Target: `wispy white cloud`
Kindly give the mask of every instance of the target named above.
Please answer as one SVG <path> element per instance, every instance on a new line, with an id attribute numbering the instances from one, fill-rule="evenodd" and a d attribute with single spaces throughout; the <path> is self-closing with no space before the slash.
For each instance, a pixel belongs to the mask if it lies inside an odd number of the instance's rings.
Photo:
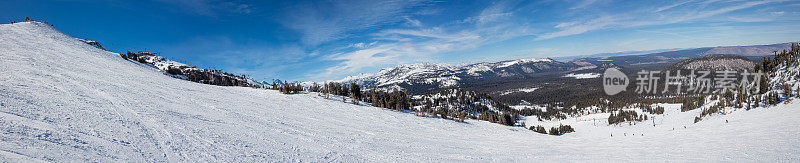
<path id="1" fill-rule="evenodd" d="M 541 40 L 572 35 L 580 34 L 595 30 L 606 28 L 617 23 L 613 17 L 609 16 L 601 16 L 601 17 L 587 21 L 583 22 L 576 21 L 560 23 L 554 27 L 558 29 L 558 31 L 544 34 L 536 38 L 536 40 Z"/>
<path id="2" fill-rule="evenodd" d="M 738 4 L 731 5 L 733 6 L 728 6 L 713 10 L 703 11 L 696 14 L 684 16 L 685 17 L 680 17 L 671 22 L 675 23 L 690 20 L 705 18 L 721 14 L 728 13 L 734 11 L 753 7 L 755 6 L 764 4 L 772 2 L 777 2 L 775 1 L 749 1 L 751 2 L 747 2 Z"/>
<path id="3" fill-rule="evenodd" d="M 422 26 L 422 25 L 421 21 L 414 19 L 411 18 L 406 16 L 405 18 L 404 16 L 404 18 L 410 26 L 418 27 Z"/>
<path id="4" fill-rule="evenodd" d="M 776 19 L 772 17 L 748 17 L 736 16 L 734 17 L 729 17 L 730 20 L 737 22 L 766 22 L 773 21 Z"/>
<path id="5" fill-rule="evenodd" d="M 779 11 L 775 12 L 770 12 L 770 15 L 775 16 L 781 16 L 785 14 L 785 12 L 783 11 Z"/>
<path id="6" fill-rule="evenodd" d="M 626 13 L 621 13 L 613 15 L 606 15 L 582 21 L 572 21 L 560 23 L 554 26 L 557 31 L 541 34 L 534 40 L 543 40 L 566 36 L 581 34 L 592 31 L 613 28 L 627 28 L 647 26 L 671 24 L 702 20 L 702 19 L 728 13 L 739 10 L 746 9 L 765 4 L 780 1 L 774 1 L 766 0 L 764 1 L 751 1 L 735 3 L 729 3 L 719 4 L 713 8 L 703 8 L 698 5 L 694 8 L 687 10 L 682 10 L 679 12 L 650 14 L 644 10 L 639 10 Z M 664 11 L 689 2 L 684 2 L 660 8 L 657 12 Z M 711 0 L 698 3 L 713 3 L 717 1 Z M 746 21 L 745 17 L 739 20 Z"/>
<path id="7" fill-rule="evenodd" d="M 381 45 L 376 47 L 358 50 L 352 52 L 336 54 L 325 57 L 329 60 L 342 61 L 339 66 L 335 66 L 327 68 L 326 71 L 321 74 L 316 74 L 313 76 L 322 77 L 329 77 L 332 75 L 342 75 L 339 73 L 344 73 L 348 74 L 365 67 L 369 67 L 377 65 L 390 63 L 395 61 L 395 57 L 399 57 L 397 53 L 392 50 L 396 48 L 392 45 Z"/>
<path id="8" fill-rule="evenodd" d="M 652 12 L 659 12 L 667 10 L 683 5 L 687 3 L 692 2 L 692 0 L 687 0 L 685 1 L 679 2 L 671 5 L 665 6 L 659 8 Z"/>
<path id="9" fill-rule="evenodd" d="M 366 29 L 388 23 L 401 21 L 395 18 L 404 14 L 405 9 L 415 6 L 423 2 L 421 1 L 403 1 L 397 0 L 383 1 L 356 0 L 352 1 L 316 1 L 308 3 L 299 4 L 289 9 L 290 10 L 282 23 L 289 28 L 299 32 L 301 36 L 302 43 L 309 46 L 313 46 L 347 37 L 352 32 Z"/>
<path id="10" fill-rule="evenodd" d="M 361 49 L 371 47 L 378 43 L 379 42 L 375 41 L 373 42 L 367 43 L 363 42 L 353 43 L 348 46 L 348 47 L 353 48 Z"/>
<path id="11" fill-rule="evenodd" d="M 494 22 L 497 22 L 506 18 L 510 17 L 513 13 L 508 10 L 508 7 L 512 6 L 511 2 L 505 1 L 497 2 L 494 4 L 481 11 L 479 15 L 465 19 L 463 22 L 472 22 L 481 25 Z"/>
<path id="12" fill-rule="evenodd" d="M 580 1 L 574 6 L 569 9 L 575 10 L 573 9 L 579 9 L 588 7 L 588 6 L 593 4 L 597 2 L 599 0 L 582 0 Z"/>
<path id="13" fill-rule="evenodd" d="M 228 6 L 230 6 L 225 8 L 229 8 L 232 12 L 237 13 L 244 14 L 248 14 L 252 12 L 253 10 L 252 6 L 247 4 L 238 4 L 230 2 L 228 2 L 223 4 L 223 5 Z"/>
<path id="14" fill-rule="evenodd" d="M 185 11 L 189 13 L 205 16 L 216 17 L 224 13 L 247 14 L 251 13 L 253 11 L 253 7 L 249 4 L 236 2 L 228 2 L 217 0 L 158 0 L 161 2 L 172 5 L 174 8 Z"/>

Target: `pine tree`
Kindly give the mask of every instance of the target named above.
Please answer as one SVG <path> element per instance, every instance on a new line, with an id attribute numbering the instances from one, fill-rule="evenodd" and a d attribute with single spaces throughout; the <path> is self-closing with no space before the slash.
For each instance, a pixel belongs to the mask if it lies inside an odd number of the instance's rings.
<path id="1" fill-rule="evenodd" d="M 550 135 L 560 135 L 559 130 L 558 132 L 558 128 L 554 127 L 552 127 L 549 132 Z"/>
<path id="2" fill-rule="evenodd" d="M 378 92 L 374 91 L 377 90 L 373 87 L 371 95 L 372 99 L 371 98 L 372 106 L 376 107 L 380 107 L 380 104 L 383 102 L 379 100 L 378 96 Z"/>
<path id="3" fill-rule="evenodd" d="M 350 86 L 350 91 L 352 95 L 352 97 L 356 99 L 360 99 L 362 95 L 361 89 L 360 88 L 357 84 L 353 83 L 351 83 Z"/>
<path id="4" fill-rule="evenodd" d="M 510 126 L 514 125 L 515 122 L 514 121 L 511 116 L 512 115 L 506 114 L 508 113 L 503 113 L 499 118 L 500 122 L 498 123 L 505 125 Z"/>
<path id="5" fill-rule="evenodd" d="M 532 125 L 531 128 L 533 128 L 534 132 L 540 133 L 543 134 L 548 134 L 546 129 L 542 126 L 538 125 L 534 128 Z"/>

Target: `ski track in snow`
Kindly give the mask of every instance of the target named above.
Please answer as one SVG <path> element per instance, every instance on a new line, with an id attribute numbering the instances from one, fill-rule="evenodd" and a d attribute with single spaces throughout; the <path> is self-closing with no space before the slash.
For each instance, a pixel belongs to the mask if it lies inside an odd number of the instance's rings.
<path id="1" fill-rule="evenodd" d="M 190 162 L 244 162 L 257 161 L 296 162 L 300 161 L 369 162 L 404 161 L 447 162 L 467 161 L 484 162 L 561 161 L 565 160 L 588 161 L 686 161 L 690 162 L 725 161 L 798 162 L 800 144 L 797 118 L 800 106 L 799 102 L 704 118 L 700 123 L 691 124 L 696 112 L 679 113 L 679 107 L 669 106 L 661 125 L 654 127 L 646 122 L 630 126 L 610 126 L 591 121 L 564 120 L 558 123 L 571 123 L 577 132 L 561 136 L 541 135 L 525 129 L 471 120 L 461 123 L 435 118 L 424 118 L 404 113 L 366 106 L 359 106 L 325 99 L 314 94 L 283 95 L 275 91 L 250 88 L 205 85 L 168 77 L 160 71 L 125 60 L 113 53 L 98 49 L 55 30 L 44 24 L 24 22 L 0 25 L 0 150 L 0 160 L 16 162 L 46 161 L 51 162 Z M 637 133 L 633 137 L 622 133 Z"/>

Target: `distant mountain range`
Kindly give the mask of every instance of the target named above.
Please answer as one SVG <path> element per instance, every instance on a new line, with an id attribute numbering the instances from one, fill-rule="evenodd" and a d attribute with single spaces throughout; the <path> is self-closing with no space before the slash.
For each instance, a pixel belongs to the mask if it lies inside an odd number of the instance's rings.
<path id="1" fill-rule="evenodd" d="M 752 72 L 756 64 L 751 60 L 746 57 L 742 56 L 735 55 L 717 54 L 709 55 L 704 57 L 698 58 L 687 59 L 679 62 L 667 67 L 665 70 L 724 70 L 747 71 Z"/>
<path id="2" fill-rule="evenodd" d="M 631 66 L 657 64 L 671 64 L 686 59 L 703 57 L 707 55 L 716 54 L 722 54 L 746 56 L 752 58 L 760 58 L 764 56 L 774 55 L 774 51 L 779 51 L 790 48 L 791 43 L 781 43 L 779 44 L 744 46 L 729 46 L 711 47 L 687 49 L 669 51 L 638 55 L 629 55 L 600 57 L 588 57 L 578 58 L 572 61 L 575 62 L 586 62 L 594 64 L 603 63 L 613 63 L 622 66 Z"/>
<path id="3" fill-rule="evenodd" d="M 776 51 L 781 51 L 785 49 L 790 49 L 792 43 L 782 43 L 778 44 L 764 45 L 742 46 L 725 46 L 715 47 L 705 52 L 705 54 L 732 54 L 746 56 L 756 56 L 775 55 Z"/>
<path id="4" fill-rule="evenodd" d="M 578 99 L 582 97 L 596 95 L 601 91 L 598 83 L 600 75 L 607 67 L 622 67 L 627 74 L 644 69 L 649 70 L 661 70 L 681 61 L 694 58 L 701 58 L 708 55 L 717 54 L 738 55 L 747 60 L 740 63 L 752 63 L 751 59 L 756 60 L 766 56 L 772 55 L 774 51 L 790 48 L 791 43 L 782 43 L 769 45 L 711 47 L 673 50 L 661 50 L 635 52 L 607 53 L 576 58 L 568 61 L 558 61 L 550 58 L 509 60 L 498 62 L 486 62 L 455 66 L 447 64 L 435 64 L 427 63 L 399 65 L 395 67 L 383 69 L 375 74 L 361 74 L 357 76 L 350 76 L 334 82 L 355 83 L 371 88 L 386 89 L 396 88 L 404 89 L 413 94 L 421 94 L 446 88 L 460 88 L 489 94 L 502 101 L 509 104 L 558 102 L 570 99 Z M 732 59 L 729 55 L 721 58 Z M 687 62 L 685 66 L 694 65 Z"/>
<path id="5" fill-rule="evenodd" d="M 412 93 L 419 94 L 438 89 L 454 87 L 460 87 L 468 83 L 485 80 L 494 80 L 504 78 L 525 78 L 531 75 L 549 72 L 560 72 L 573 70 L 577 70 L 583 66 L 570 62 L 560 62 L 547 58 L 542 59 L 522 59 L 488 63 L 479 63 L 462 66 L 453 66 L 445 64 L 433 64 L 427 63 L 399 65 L 393 68 L 383 69 L 377 73 L 373 74 L 362 74 L 358 76 L 350 76 L 335 82 L 352 83 L 356 83 L 367 87 L 388 88 L 402 88 L 407 90 Z"/>

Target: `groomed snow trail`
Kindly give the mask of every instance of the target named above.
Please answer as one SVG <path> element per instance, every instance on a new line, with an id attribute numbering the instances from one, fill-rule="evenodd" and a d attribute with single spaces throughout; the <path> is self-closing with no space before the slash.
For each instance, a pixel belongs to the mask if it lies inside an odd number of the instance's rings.
<path id="1" fill-rule="evenodd" d="M 742 111 L 723 116 L 712 116 L 697 124 L 691 124 L 694 114 L 675 112 L 678 107 L 669 107 L 670 124 L 655 126 L 644 124 L 624 127 L 601 125 L 595 126 L 590 120 L 572 123 L 578 132 L 558 137 L 540 134 L 518 127 L 510 127 L 479 121 L 455 122 L 448 120 L 417 117 L 411 114 L 323 99 L 313 94 L 284 95 L 275 91 L 240 87 L 225 87 L 199 84 L 169 77 L 150 67 L 124 60 L 115 54 L 92 47 L 41 23 L 0 24 L 0 160 L 16 162 L 42 161 L 55 162 L 79 161 L 90 162 L 182 162 L 209 161 L 213 162 L 290 161 L 377 162 L 393 161 L 410 162 L 454 162 L 459 161 L 492 162 L 572 161 L 663 161 L 670 160 L 700 162 L 711 161 L 728 161 L 799 162 L 800 152 L 799 128 L 800 103 L 783 104 L 777 107 Z M 633 137 L 622 133 L 637 133 Z M 675 125 L 688 127 L 673 129 Z"/>

